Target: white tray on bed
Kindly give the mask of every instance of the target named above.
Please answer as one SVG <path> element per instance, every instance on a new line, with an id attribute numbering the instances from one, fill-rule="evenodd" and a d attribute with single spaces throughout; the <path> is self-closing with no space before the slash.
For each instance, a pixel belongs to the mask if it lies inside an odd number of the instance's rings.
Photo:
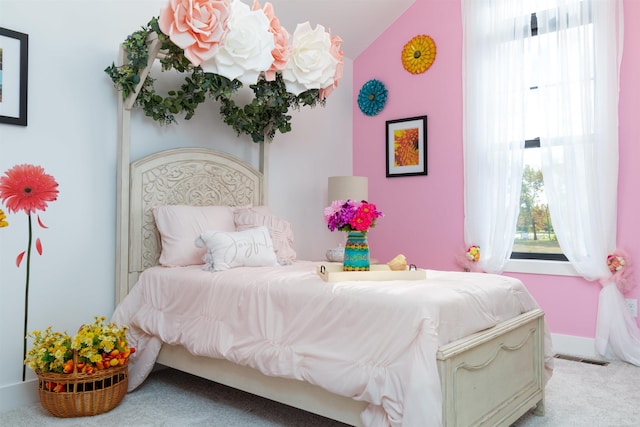
<path id="1" fill-rule="evenodd" d="M 325 281 L 330 282 L 353 281 L 379 281 L 402 280 L 422 280 L 426 279 L 426 270 L 415 268 L 415 266 L 409 267 L 405 270 L 391 270 L 387 264 L 372 264 L 369 271 L 343 271 L 342 263 L 327 263 L 317 267 L 317 274 Z"/>

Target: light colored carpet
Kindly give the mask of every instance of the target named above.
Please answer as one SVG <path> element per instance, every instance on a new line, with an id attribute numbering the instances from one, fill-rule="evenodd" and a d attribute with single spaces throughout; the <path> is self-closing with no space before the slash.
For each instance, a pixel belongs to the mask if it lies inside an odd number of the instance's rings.
<path id="1" fill-rule="evenodd" d="M 38 404 L 0 414 L 0 426 L 57 426 L 108 427 L 112 426 L 133 427 L 155 426 L 294 427 L 344 427 L 344 425 L 333 421 L 172 370 L 155 371 L 139 389 L 125 397 L 118 407 L 107 413 L 92 417 L 63 419 L 52 417 Z M 556 359 L 555 373 L 547 385 L 546 406 L 546 415 L 541 418 L 528 413 L 515 423 L 513 427 L 535 427 L 539 426 L 560 427 L 640 427 L 640 368 L 620 362 L 614 362 L 605 367 L 579 362 Z"/>

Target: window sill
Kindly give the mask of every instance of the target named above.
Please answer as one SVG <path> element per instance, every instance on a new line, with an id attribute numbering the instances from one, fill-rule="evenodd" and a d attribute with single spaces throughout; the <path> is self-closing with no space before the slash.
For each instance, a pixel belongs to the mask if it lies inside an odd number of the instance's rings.
<path id="1" fill-rule="evenodd" d="M 571 265 L 569 262 L 561 261 L 534 260 L 520 259 L 510 259 L 506 264 L 504 271 L 514 273 L 540 274 L 545 275 L 576 276 L 580 276 Z"/>

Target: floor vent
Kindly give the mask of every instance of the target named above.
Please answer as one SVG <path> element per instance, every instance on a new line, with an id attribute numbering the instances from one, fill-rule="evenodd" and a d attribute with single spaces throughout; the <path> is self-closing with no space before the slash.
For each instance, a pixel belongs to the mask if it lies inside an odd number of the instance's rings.
<path id="1" fill-rule="evenodd" d="M 602 366 L 606 366 L 610 363 L 605 361 L 600 360 L 585 358 L 580 356 L 576 356 L 563 354 L 555 354 L 555 358 L 566 360 L 579 362 L 586 363 L 594 365 Z"/>

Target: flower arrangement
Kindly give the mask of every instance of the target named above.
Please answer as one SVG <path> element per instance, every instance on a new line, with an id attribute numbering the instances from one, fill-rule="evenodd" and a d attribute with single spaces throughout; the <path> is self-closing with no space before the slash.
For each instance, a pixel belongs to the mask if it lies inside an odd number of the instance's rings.
<path id="1" fill-rule="evenodd" d="M 475 263 L 479 261 L 480 257 L 480 247 L 476 245 L 471 245 L 467 250 L 465 255 L 468 260 Z"/>
<path id="2" fill-rule="evenodd" d="M 376 224 L 376 220 L 384 216 L 382 212 L 378 210 L 375 204 L 366 201 L 340 200 L 335 200 L 330 206 L 325 208 L 324 213 L 324 218 L 327 223 L 328 227 L 331 231 L 339 230 L 348 232 L 355 231 L 359 231 L 365 233 Z"/>
<path id="3" fill-rule="evenodd" d="M 93 374 L 94 372 L 126 364 L 131 354 L 135 353 L 135 348 L 127 346 L 126 326 L 119 327 L 114 323 L 105 324 L 105 317 L 95 317 L 94 324 L 82 326 L 73 338 L 67 334 L 53 331 L 51 325 L 43 331 L 34 331 L 28 335 L 34 339 L 33 345 L 28 352 L 24 361 L 25 365 L 37 372 L 50 372 L 62 374 L 69 374 L 74 372 L 74 368 L 77 373 Z M 64 391 L 64 384 L 56 384 L 52 383 L 47 385 L 49 389 L 58 392 Z M 75 361 L 74 363 L 74 352 L 78 352 Z"/>
<path id="4" fill-rule="evenodd" d="M 478 272 L 482 270 L 477 266 L 477 264 L 480 258 L 480 247 L 477 245 L 472 245 L 466 249 L 462 255 L 457 257 L 457 263 L 462 267 L 465 272 Z"/>
<path id="5" fill-rule="evenodd" d="M 615 253 L 608 254 L 606 262 L 609 270 L 612 274 L 611 276 L 600 280 L 603 285 L 608 282 L 614 282 L 620 291 L 624 294 L 631 290 L 636 285 L 632 279 L 632 264 L 629 257 L 626 252 L 618 248 Z"/>
<path id="6" fill-rule="evenodd" d="M 620 271 L 624 268 L 625 264 L 625 259 L 621 256 L 614 253 L 608 255 L 607 260 L 607 264 L 610 271 L 610 272 L 614 274 Z"/>
<path id="7" fill-rule="evenodd" d="M 104 70 L 125 99 L 133 92 L 142 80 L 141 72 L 147 65 L 149 56 L 148 41 L 153 33 L 157 34 L 163 53 L 161 61 L 162 71 L 173 70 L 191 73 L 178 90 L 172 90 L 164 97 L 155 92 L 153 78 L 148 74 L 144 79 L 135 103 L 143 108 L 146 115 L 163 124 L 175 123 L 175 115 L 184 111 L 187 121 L 194 115 L 196 107 L 209 96 L 221 103 L 220 111 L 225 123 L 233 127 L 236 132 L 250 135 L 255 143 L 273 139 L 276 131 L 283 133 L 291 130 L 290 117 L 287 113 L 290 107 L 324 105 L 327 96 L 336 88 L 343 73 L 343 55 L 340 38 L 332 35 L 320 24 L 314 28 L 307 22 L 298 25 L 292 37 L 280 23 L 271 4 L 267 2 L 262 9 L 256 0 L 252 8 L 238 0 L 170 0 L 168 5 L 142 29 L 130 35 L 123 44 L 127 52 L 128 64 L 117 67 L 113 64 Z M 237 106 L 232 96 L 244 85 L 249 85 L 255 94 L 253 100 L 243 107 Z"/>
<path id="8" fill-rule="evenodd" d="M 28 321 L 29 301 L 30 269 L 33 240 L 32 214 L 39 210 L 45 212 L 49 202 L 57 200 L 58 190 L 58 184 L 53 176 L 46 174 L 42 167 L 28 164 L 17 165 L 6 171 L 0 179 L 0 199 L 10 213 L 16 213 L 22 210 L 28 217 L 28 240 L 26 250 L 19 253 L 16 259 L 16 266 L 20 267 L 23 259 L 26 254 L 26 273 L 23 345 L 23 360 L 26 354 Z M 38 254 L 42 256 L 43 248 L 39 236 L 35 241 L 35 247 Z M 4 227 L 9 225 L 4 212 L 0 210 L 0 226 Z M 42 228 L 47 228 L 43 223 L 37 214 L 37 224 Z M 25 381 L 26 377 L 25 367 L 23 365 L 22 380 Z"/>

